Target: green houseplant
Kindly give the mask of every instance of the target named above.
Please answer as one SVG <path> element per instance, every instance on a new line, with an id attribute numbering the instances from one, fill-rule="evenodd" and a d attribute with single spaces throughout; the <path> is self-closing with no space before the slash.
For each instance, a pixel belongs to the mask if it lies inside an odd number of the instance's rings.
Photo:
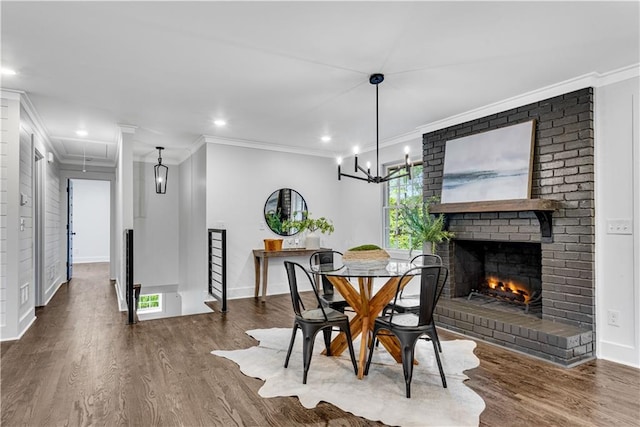
<path id="1" fill-rule="evenodd" d="M 426 202 L 418 204 L 403 204 L 401 214 L 410 236 L 410 250 L 422 248 L 427 242 L 431 244 L 431 253 L 435 253 L 436 245 L 446 240 L 447 241 L 454 237 L 454 233 L 449 231 L 445 230 L 444 215 L 432 215 L 429 211 L 429 206 L 440 200 L 435 196 L 428 199 Z"/>
<path id="2" fill-rule="evenodd" d="M 315 219 L 311 218 L 309 213 L 305 212 L 300 220 L 288 220 L 282 223 L 282 228 L 285 230 L 289 230 L 294 229 L 298 232 L 308 231 L 305 241 L 305 247 L 308 249 L 318 249 L 320 237 L 318 236 L 316 232 L 331 234 L 335 229 L 332 221 L 324 217 L 320 217 Z"/>
<path id="3" fill-rule="evenodd" d="M 274 210 L 270 210 L 265 216 L 269 228 L 277 234 L 282 235 L 284 230 L 283 223 L 281 218 L 280 211 L 276 212 Z"/>

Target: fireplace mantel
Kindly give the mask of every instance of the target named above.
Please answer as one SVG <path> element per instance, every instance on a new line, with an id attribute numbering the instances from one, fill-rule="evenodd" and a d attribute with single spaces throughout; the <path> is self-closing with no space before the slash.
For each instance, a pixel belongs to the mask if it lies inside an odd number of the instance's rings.
<path id="1" fill-rule="evenodd" d="M 552 242 L 552 212 L 558 209 L 562 206 L 561 202 L 555 200 L 543 199 L 512 199 L 510 200 L 486 201 L 474 202 L 452 203 L 435 204 L 430 206 L 430 213 L 438 214 L 441 213 L 446 215 L 445 223 L 448 223 L 448 216 L 451 214 L 472 213 L 495 212 L 513 212 L 530 211 L 534 212 L 539 221 L 542 241 L 548 242 Z"/>

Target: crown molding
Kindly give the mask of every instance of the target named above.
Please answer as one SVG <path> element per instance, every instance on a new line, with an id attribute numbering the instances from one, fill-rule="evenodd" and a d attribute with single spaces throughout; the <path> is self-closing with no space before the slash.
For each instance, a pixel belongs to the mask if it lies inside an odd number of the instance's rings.
<path id="1" fill-rule="evenodd" d="M 593 72 L 503 100 L 436 121 L 419 126 L 415 130 L 381 141 L 380 148 L 385 148 L 423 138 L 423 134 L 470 121 L 479 118 L 550 98 L 587 87 L 602 87 L 629 79 L 640 77 L 640 64 L 634 64 L 619 69 L 604 73 Z M 369 152 L 375 150 L 375 144 L 359 148 L 361 153 Z M 344 152 L 341 157 L 351 156 L 352 152 Z"/>
<path id="2" fill-rule="evenodd" d="M 26 112 L 35 128 L 34 131 L 37 132 L 42 139 L 46 149 L 54 153 L 54 155 L 59 162 L 61 159 L 60 153 L 56 149 L 50 138 L 49 133 L 44 124 L 44 122 L 32 103 L 26 92 L 14 90 L 6 90 L 7 93 L 14 94 L 18 98 L 12 98 L 19 100 L 22 107 Z M 3 90 L 3 95 L 4 97 L 5 90 Z"/>
<path id="3" fill-rule="evenodd" d="M 608 86 L 608 85 L 616 83 L 633 78 L 637 78 L 640 77 L 640 63 L 638 63 L 609 72 L 601 74 L 598 76 L 596 87 Z"/>
<path id="4" fill-rule="evenodd" d="M 277 144 L 237 139 L 223 138 L 203 135 L 193 144 L 198 146 L 202 145 L 202 141 L 207 144 L 227 145 L 230 146 L 248 148 L 260 150 L 280 152 L 330 158 L 335 157 L 335 154 L 321 150 L 317 150 L 283 145 Z"/>
<path id="5" fill-rule="evenodd" d="M 133 125 L 123 124 L 118 123 L 117 125 L 121 132 L 122 133 L 131 134 L 135 134 L 136 130 L 137 130 L 138 126 Z"/>
<path id="6" fill-rule="evenodd" d="M 418 127 L 417 131 L 422 134 L 434 131 L 470 121 L 493 114 L 519 107 L 581 89 L 588 87 L 599 87 L 604 86 L 631 78 L 638 77 L 640 64 L 636 64 L 605 73 L 601 73 L 593 72 L 535 90 L 500 101 L 427 124 Z"/>
<path id="7" fill-rule="evenodd" d="M 53 135 L 50 136 L 51 139 L 65 140 L 68 141 L 85 143 L 90 144 L 97 144 L 116 145 L 118 141 L 110 141 L 90 139 L 86 139 L 69 137 Z"/>
<path id="8" fill-rule="evenodd" d="M 17 90 L 0 88 L 0 97 L 3 98 L 14 100 L 20 100 L 22 94 L 26 93 L 25 92 Z"/>

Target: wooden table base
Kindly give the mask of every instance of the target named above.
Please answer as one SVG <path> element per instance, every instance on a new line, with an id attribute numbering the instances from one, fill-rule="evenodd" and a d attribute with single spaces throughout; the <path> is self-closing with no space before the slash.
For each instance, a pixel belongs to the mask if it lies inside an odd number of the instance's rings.
<path id="1" fill-rule="evenodd" d="M 358 379 L 363 378 L 369 344 L 370 334 L 373 330 L 375 319 L 395 295 L 400 277 L 391 277 L 376 294 L 371 297 L 373 279 L 369 277 L 358 279 L 360 293 L 354 287 L 346 278 L 337 276 L 326 276 L 329 280 L 354 310 L 357 314 L 350 320 L 350 329 L 353 341 L 361 335 L 358 370 Z M 402 360 L 400 342 L 393 336 L 380 335 L 378 339 L 399 364 Z M 340 333 L 337 337 L 332 340 L 330 348 L 333 355 L 339 355 L 349 347 L 344 333 Z M 411 279 L 408 278 L 403 286 Z"/>

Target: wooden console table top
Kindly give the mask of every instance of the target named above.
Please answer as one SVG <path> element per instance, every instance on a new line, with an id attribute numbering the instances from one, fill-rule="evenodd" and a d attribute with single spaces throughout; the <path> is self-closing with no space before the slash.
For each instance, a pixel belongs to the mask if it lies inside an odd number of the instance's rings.
<path id="1" fill-rule="evenodd" d="M 261 277 L 262 279 L 262 294 L 261 299 L 264 303 L 266 297 L 268 276 L 268 266 L 269 258 L 284 257 L 290 257 L 309 256 L 316 251 L 327 250 L 332 250 L 328 248 L 311 249 L 301 248 L 288 248 L 276 251 L 268 251 L 264 249 L 253 249 L 254 262 L 255 268 L 255 288 L 254 297 L 258 299 Z M 262 265 L 262 272 L 261 269 L 261 263 Z"/>

